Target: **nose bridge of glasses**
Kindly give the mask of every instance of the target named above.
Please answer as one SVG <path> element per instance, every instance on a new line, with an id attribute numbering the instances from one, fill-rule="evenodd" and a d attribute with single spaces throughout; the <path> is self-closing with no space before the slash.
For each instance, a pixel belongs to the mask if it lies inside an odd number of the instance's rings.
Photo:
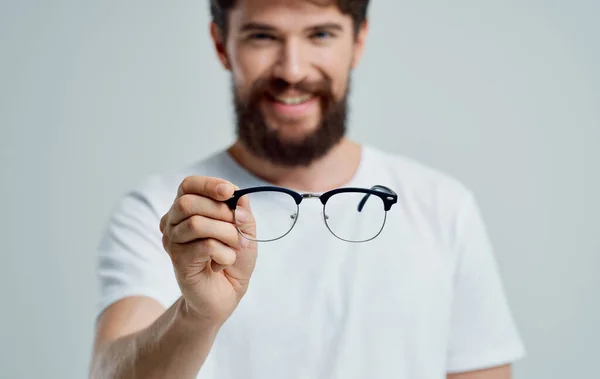
<path id="1" fill-rule="evenodd" d="M 320 197 L 320 195 L 318 194 L 308 193 L 304 193 L 306 194 L 302 194 L 302 198 L 305 199 L 319 199 Z"/>

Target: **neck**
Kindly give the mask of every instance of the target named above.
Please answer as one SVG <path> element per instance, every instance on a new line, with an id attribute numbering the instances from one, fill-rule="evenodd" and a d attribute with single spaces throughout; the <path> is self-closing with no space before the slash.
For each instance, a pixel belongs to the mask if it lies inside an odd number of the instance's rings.
<path id="1" fill-rule="evenodd" d="M 255 156 L 238 140 L 227 150 L 231 157 L 242 167 L 254 175 L 274 185 L 309 192 L 323 192 L 334 188 L 341 187 L 350 181 L 357 171 L 361 157 L 361 146 L 345 138 L 336 145 L 323 157 L 307 166 L 297 167 L 290 167 L 277 165 L 263 158 Z"/>

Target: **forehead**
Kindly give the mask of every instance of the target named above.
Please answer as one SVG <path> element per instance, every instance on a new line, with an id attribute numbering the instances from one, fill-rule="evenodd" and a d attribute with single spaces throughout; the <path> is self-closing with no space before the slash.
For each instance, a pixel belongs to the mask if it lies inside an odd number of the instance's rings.
<path id="1" fill-rule="evenodd" d="M 285 28 L 290 28 L 296 25 L 302 25 L 308 23 L 315 24 L 334 21 L 340 23 L 346 23 L 351 24 L 351 17 L 342 13 L 338 7 L 336 0 L 237 0 L 235 5 L 231 10 L 229 17 L 230 23 L 234 28 L 248 22 L 254 22 L 268 24 Z"/>

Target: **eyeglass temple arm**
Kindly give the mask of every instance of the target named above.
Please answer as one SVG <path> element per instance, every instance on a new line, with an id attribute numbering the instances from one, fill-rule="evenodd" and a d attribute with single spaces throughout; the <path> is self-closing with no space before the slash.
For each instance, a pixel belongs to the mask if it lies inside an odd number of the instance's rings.
<path id="1" fill-rule="evenodd" d="M 371 186 L 371 190 L 380 190 L 390 194 L 394 194 L 394 192 L 390 189 L 384 186 L 380 185 L 376 185 L 372 187 Z M 359 203 L 358 208 L 358 212 L 361 212 L 364 207 L 365 204 L 371 194 L 367 193 L 361 200 Z"/>

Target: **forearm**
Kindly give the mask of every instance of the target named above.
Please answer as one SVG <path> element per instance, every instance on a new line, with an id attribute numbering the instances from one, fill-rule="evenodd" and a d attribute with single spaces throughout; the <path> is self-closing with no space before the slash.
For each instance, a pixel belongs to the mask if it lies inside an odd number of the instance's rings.
<path id="1" fill-rule="evenodd" d="M 184 303 L 182 298 L 166 311 L 149 327 L 138 332 L 118 339 L 101 344 L 96 350 L 90 371 L 90 379 L 135 379 L 139 378 L 150 379 L 157 378 L 166 379 L 175 378 L 180 379 L 195 378 L 211 349 L 218 331 L 218 326 L 212 323 L 199 321 L 191 317 L 186 311 Z"/>

